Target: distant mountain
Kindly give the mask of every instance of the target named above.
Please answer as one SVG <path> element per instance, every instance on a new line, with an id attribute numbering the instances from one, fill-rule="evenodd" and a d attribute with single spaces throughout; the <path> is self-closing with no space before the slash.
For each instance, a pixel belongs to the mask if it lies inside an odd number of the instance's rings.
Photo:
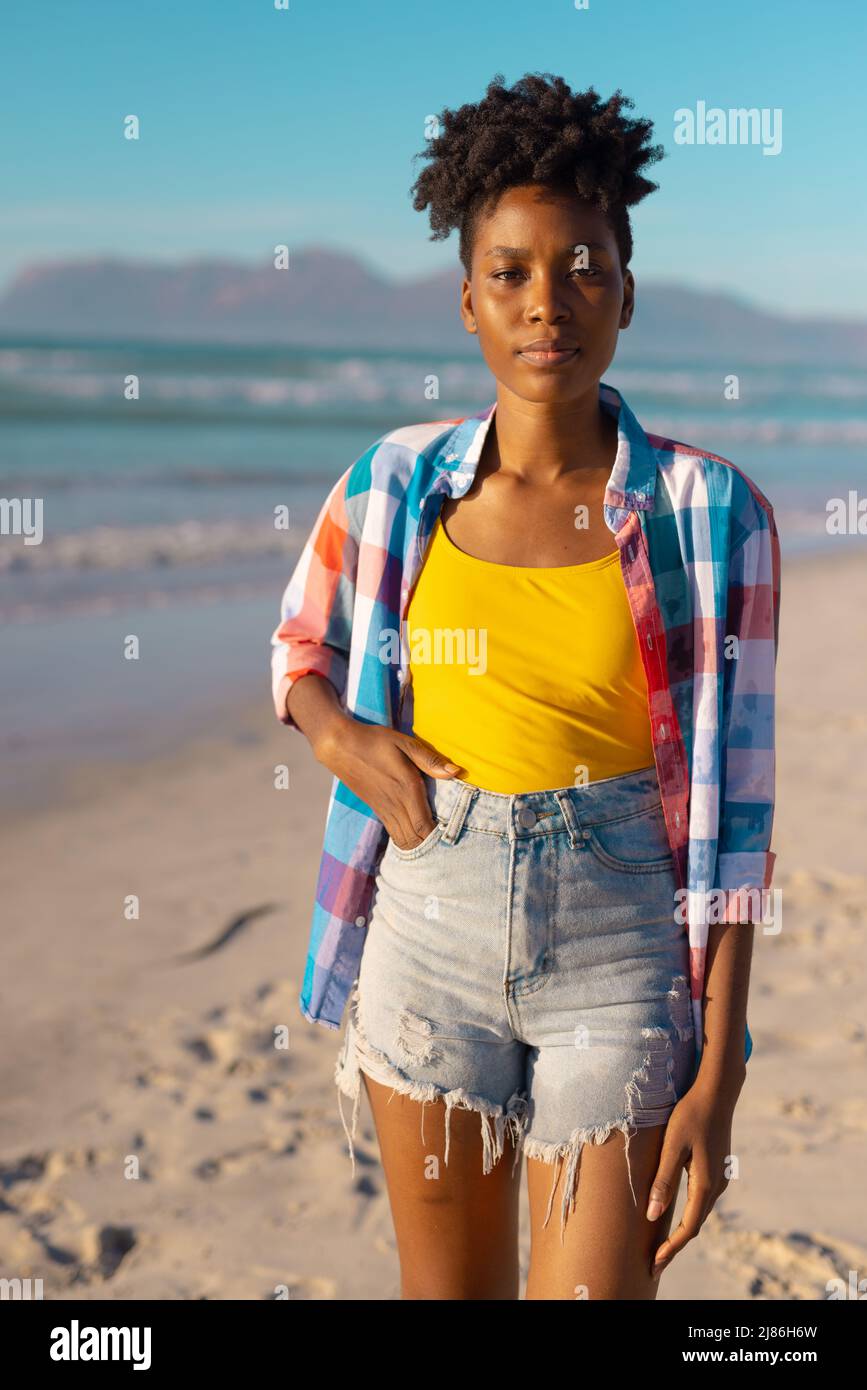
<path id="1" fill-rule="evenodd" d="M 426 350 L 478 356 L 478 342 L 464 331 L 458 312 L 461 270 L 447 270 L 400 285 L 384 279 L 353 255 L 313 247 L 291 252 L 288 271 L 204 258 L 171 265 L 115 258 L 45 262 L 25 266 L 0 298 L 0 332 L 10 334 L 308 346 L 316 348 Z M 759 309 L 733 294 L 692 290 L 674 282 L 639 282 L 636 312 L 618 347 L 618 361 L 732 361 L 733 367 L 744 363 L 867 366 L 867 323 L 815 317 L 786 317 Z"/>

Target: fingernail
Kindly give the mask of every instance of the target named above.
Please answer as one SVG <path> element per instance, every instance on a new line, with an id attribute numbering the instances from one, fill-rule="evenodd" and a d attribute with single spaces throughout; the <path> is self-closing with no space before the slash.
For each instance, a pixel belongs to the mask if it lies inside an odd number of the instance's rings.
<path id="1" fill-rule="evenodd" d="M 647 1213 L 647 1218 L 650 1222 L 656 1220 L 662 1211 L 662 1203 L 657 1199 L 651 1199 L 648 1206 Z"/>
<path id="2" fill-rule="evenodd" d="M 444 766 L 446 771 L 456 773 L 460 770 L 459 766 L 447 761 Z"/>

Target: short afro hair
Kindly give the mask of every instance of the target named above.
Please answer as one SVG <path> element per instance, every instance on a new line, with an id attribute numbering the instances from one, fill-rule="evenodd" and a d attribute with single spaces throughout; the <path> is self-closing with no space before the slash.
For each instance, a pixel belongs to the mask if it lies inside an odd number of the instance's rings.
<path id="1" fill-rule="evenodd" d="M 604 103 L 593 88 L 574 93 L 563 78 L 550 73 L 526 74 L 506 89 L 502 72 L 495 75 L 488 85 L 485 97 L 476 104 L 465 104 L 453 111 L 446 107 L 438 118 L 441 132 L 413 159 L 430 158 L 432 162 L 421 172 L 411 190 L 415 211 L 430 207 L 431 240 L 444 240 L 453 228 L 460 229 L 459 257 L 469 278 L 478 217 L 509 187 L 535 183 L 575 194 L 604 212 L 617 240 L 622 270 L 626 270 L 634 250 L 628 209 L 658 187 L 640 172 L 645 166 L 665 156 L 662 145 L 647 145 L 653 128 L 649 120 L 629 118 L 622 110 L 635 104 L 618 90 Z"/>

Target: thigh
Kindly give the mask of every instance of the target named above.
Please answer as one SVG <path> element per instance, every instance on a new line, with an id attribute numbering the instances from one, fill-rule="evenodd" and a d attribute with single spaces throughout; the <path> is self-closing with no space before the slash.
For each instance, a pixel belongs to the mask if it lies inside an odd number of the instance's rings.
<path id="1" fill-rule="evenodd" d="M 620 822 L 592 828 L 575 850 L 564 836 L 557 840 L 555 914 L 551 932 L 553 967 L 544 986 L 520 1005 L 523 1036 L 533 1049 L 528 1060 L 529 1117 L 524 1148 L 528 1164 L 534 1249 L 530 1297 L 655 1298 L 656 1284 L 650 1272 L 651 1255 L 666 1233 L 674 1203 L 660 1222 L 648 1223 L 645 1214 L 668 1119 L 695 1077 L 695 1040 L 690 998 L 688 937 L 674 915 L 676 879 L 670 860 L 659 854 L 666 833 L 654 809 Z"/>
<path id="2" fill-rule="evenodd" d="M 369 932 L 350 1006 L 346 1040 L 336 1079 L 347 1094 L 354 1095 L 358 1071 L 368 1096 L 378 1135 L 401 1264 L 404 1299 L 515 1299 L 518 1291 L 518 1197 L 521 1171 L 519 1143 L 526 1117 L 526 1046 L 512 1037 L 503 996 L 498 924 L 490 887 L 502 850 L 496 836 L 463 836 L 447 846 L 435 831 L 415 853 L 399 853 L 390 845 L 382 860 Z"/>
<path id="3" fill-rule="evenodd" d="M 662 1147 L 665 1125 L 640 1129 L 628 1142 L 633 1185 L 638 1201 L 634 1202 L 624 1158 L 625 1136 L 618 1129 L 601 1145 L 586 1144 L 580 1155 L 580 1180 L 562 1241 L 557 1224 L 545 1221 L 551 1186 L 551 1170 L 548 1164 L 527 1158 L 531 1224 L 531 1257 L 526 1299 L 655 1300 L 659 1283 L 650 1273 L 653 1255 L 670 1230 L 677 1194 L 661 1217 L 651 1224 L 645 1214 Z M 555 1202 L 560 1200 L 565 1168 L 564 1162 L 555 1189 Z"/>
<path id="4" fill-rule="evenodd" d="M 521 1162 L 512 1137 L 508 1138 L 501 1160 L 487 1173 L 483 1173 L 483 1143 L 478 1113 L 456 1107 L 450 1111 L 449 1163 L 443 1163 L 445 1105 L 442 1100 L 423 1103 L 364 1074 L 363 1078 L 374 1118 L 399 1252 L 402 1299 L 513 1300 L 519 1296 L 518 1227 Z"/>

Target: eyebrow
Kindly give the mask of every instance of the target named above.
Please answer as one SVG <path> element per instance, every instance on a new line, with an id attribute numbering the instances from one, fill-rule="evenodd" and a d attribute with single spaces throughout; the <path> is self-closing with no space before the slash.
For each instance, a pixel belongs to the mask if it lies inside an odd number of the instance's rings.
<path id="1" fill-rule="evenodd" d="M 532 248 L 501 246 L 494 246 L 484 253 L 487 256 L 509 256 L 517 258 L 532 256 Z M 563 254 L 575 253 L 575 246 L 585 246 L 590 250 L 607 252 L 608 248 L 602 243 L 592 241 L 573 243 L 561 249 Z"/>

